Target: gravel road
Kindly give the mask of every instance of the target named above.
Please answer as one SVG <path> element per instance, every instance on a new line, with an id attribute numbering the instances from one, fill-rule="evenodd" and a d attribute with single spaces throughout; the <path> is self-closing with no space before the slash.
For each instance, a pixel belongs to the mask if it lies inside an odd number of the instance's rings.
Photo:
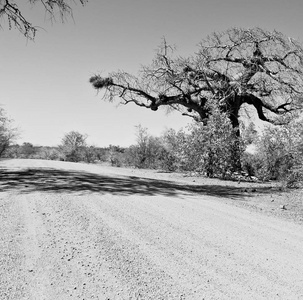
<path id="1" fill-rule="evenodd" d="M 232 190 L 223 190 L 218 187 L 192 185 L 170 175 L 81 164 L 35 160 L 9 160 L 0 162 L 0 246 L 0 299 L 35 299 L 39 300 L 48 299 L 111 299 L 198 299 L 303 299 L 303 226 L 227 204 L 223 199 L 230 197 L 242 198 Z"/>

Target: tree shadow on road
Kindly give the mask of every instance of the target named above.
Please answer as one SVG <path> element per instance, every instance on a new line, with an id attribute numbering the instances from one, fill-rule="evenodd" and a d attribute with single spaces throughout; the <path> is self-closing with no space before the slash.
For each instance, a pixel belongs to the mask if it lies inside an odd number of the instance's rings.
<path id="1" fill-rule="evenodd" d="M 104 175 L 79 171 L 38 168 L 31 168 L 22 170 L 1 170 L 0 175 L 0 191 L 15 191 L 23 193 L 27 193 L 36 191 L 39 192 L 65 193 L 81 193 L 92 192 L 104 194 L 109 193 L 115 195 L 127 196 L 134 195 L 142 195 L 155 196 L 159 195 L 168 196 L 180 196 L 193 193 L 196 194 L 214 196 L 241 200 L 244 197 L 242 188 L 230 186 L 218 185 L 196 185 L 165 180 L 154 179 L 132 176 Z M 266 192 L 266 187 L 264 190 L 258 189 L 258 192 Z"/>

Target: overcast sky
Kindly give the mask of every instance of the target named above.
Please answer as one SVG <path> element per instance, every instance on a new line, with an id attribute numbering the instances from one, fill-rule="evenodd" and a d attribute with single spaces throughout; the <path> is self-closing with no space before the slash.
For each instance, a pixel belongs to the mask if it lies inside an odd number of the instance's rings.
<path id="1" fill-rule="evenodd" d="M 90 0 L 86 6 L 72 4 L 74 19 L 68 19 L 63 25 L 59 21 L 51 23 L 39 5 L 32 8 L 27 7 L 27 1 L 21 0 L 15 2 L 24 4 L 24 15 L 34 24 L 40 27 L 34 42 L 28 41 L 16 30 L 9 30 L 7 24 L 1 19 L 0 41 L 0 84 L 1 88 L 0 103 L 21 130 L 21 137 L 18 142 L 30 142 L 36 145 L 58 145 L 64 134 L 72 130 L 88 134 L 88 142 L 97 146 L 119 145 L 126 146 L 135 143 L 135 126 L 139 124 L 148 128 L 150 134 L 159 135 L 167 128 L 179 129 L 192 120 L 177 113 L 166 115 L 164 110 L 153 111 L 131 105 L 117 107 L 116 104 L 104 102 L 88 82 L 90 76 L 100 72 L 104 74 L 121 69 L 136 74 L 141 65 L 150 63 L 163 36 L 171 44 L 175 44 L 180 55 L 192 55 L 197 49 L 197 45 L 201 40 L 214 31 L 222 31 L 231 27 L 259 27 L 269 30 L 278 30 L 286 35 L 303 41 L 303 0 L 297 0 Z"/>

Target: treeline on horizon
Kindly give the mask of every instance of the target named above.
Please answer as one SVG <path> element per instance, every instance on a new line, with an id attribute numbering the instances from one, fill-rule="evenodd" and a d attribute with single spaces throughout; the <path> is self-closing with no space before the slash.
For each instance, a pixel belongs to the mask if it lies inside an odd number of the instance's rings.
<path id="1" fill-rule="evenodd" d="M 147 128 L 137 125 L 136 143 L 128 147 L 121 147 L 117 145 L 110 145 L 106 147 L 98 147 L 86 144 L 87 135 L 74 131 L 67 133 L 62 139 L 61 144 L 56 147 L 36 146 L 30 143 L 12 144 L 2 154 L 2 158 L 16 158 L 39 159 L 102 164 L 106 164 L 117 167 L 129 167 L 145 169 L 156 169 L 171 172 L 194 172 L 203 176 L 237 180 L 260 180 L 264 181 L 273 180 L 283 181 L 287 187 L 298 187 L 302 181 L 303 133 L 303 127 L 299 120 L 294 120 L 287 125 L 279 126 L 267 125 L 260 134 L 251 121 L 247 126 L 241 125 L 241 138 L 234 131 L 226 114 L 216 111 L 206 125 L 195 122 L 191 123 L 188 128 L 177 131 L 170 129 L 166 130 L 161 136 L 157 137 L 150 135 Z M 235 159 L 235 152 L 240 159 L 241 170 Z M 248 146 L 256 150 L 247 152 Z"/>

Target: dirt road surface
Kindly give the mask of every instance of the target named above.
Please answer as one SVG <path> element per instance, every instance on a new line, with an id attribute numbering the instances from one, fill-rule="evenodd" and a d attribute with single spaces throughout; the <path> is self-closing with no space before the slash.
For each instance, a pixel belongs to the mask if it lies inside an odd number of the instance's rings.
<path id="1" fill-rule="evenodd" d="M 198 299 L 303 299 L 303 226 L 231 205 L 225 200 L 229 198 L 240 201 L 242 195 L 232 188 L 191 183 L 169 174 L 103 167 L 91 165 L 33 160 L 9 160 L 0 162 L 0 299 L 35 299 L 39 300 L 50 299 L 62 300 L 67 299 Z"/>

